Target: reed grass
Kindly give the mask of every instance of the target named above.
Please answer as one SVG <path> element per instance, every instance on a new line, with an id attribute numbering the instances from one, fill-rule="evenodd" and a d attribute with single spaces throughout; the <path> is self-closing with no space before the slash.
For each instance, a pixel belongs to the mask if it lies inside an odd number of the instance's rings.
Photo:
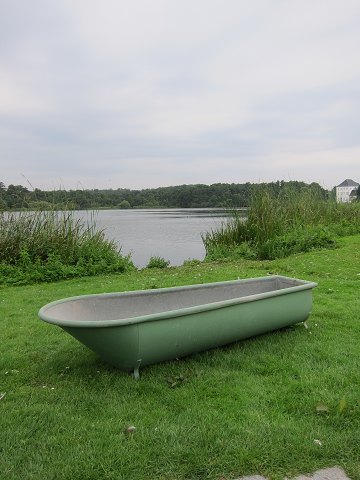
<path id="1" fill-rule="evenodd" d="M 97 229 L 94 214 L 88 223 L 75 217 L 73 212 L 48 210 L 44 211 L 0 213 L 0 283 L 6 284 L 23 283 L 40 280 L 54 280 L 82 275 L 120 271 L 124 271 L 132 265 L 129 257 L 121 256 L 121 251 L 114 242 L 105 238 L 104 231 Z"/>
<path id="2" fill-rule="evenodd" d="M 360 203 L 337 204 L 334 200 L 324 198 L 322 192 L 316 188 L 309 188 L 298 190 L 291 188 L 285 188 L 277 194 L 268 186 L 254 186 L 247 219 L 243 218 L 236 212 L 217 229 L 203 234 L 202 238 L 208 258 L 214 258 L 238 255 L 266 259 L 280 258 L 295 253 L 308 251 L 314 248 L 327 248 L 336 246 L 336 237 L 360 233 Z"/>

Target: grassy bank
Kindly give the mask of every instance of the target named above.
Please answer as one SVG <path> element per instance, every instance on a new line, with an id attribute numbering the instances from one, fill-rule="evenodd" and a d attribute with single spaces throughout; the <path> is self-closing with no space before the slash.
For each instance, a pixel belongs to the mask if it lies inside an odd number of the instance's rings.
<path id="1" fill-rule="evenodd" d="M 8 480 L 43 478 L 50 479 L 118 479 L 137 480 L 232 479 L 241 475 L 259 473 L 275 480 L 339 464 L 353 480 L 360 480 L 360 428 L 359 339 L 360 235 L 339 239 L 339 249 L 312 252 L 274 261 L 215 262 L 162 270 L 148 269 L 141 271 L 17 287 L 0 289 L 0 313 L 2 333 L 0 365 L 0 451 L 2 476 Z M 301 325 L 175 361 L 144 368 L 140 381 L 110 367 L 60 329 L 40 322 L 37 317 L 37 310 L 47 302 L 71 295 L 172 286 L 258 276 L 275 273 L 316 281 L 320 285 L 314 291 L 314 308 L 306 329 Z M 123 430 L 134 424 L 136 431 L 127 435 Z"/>

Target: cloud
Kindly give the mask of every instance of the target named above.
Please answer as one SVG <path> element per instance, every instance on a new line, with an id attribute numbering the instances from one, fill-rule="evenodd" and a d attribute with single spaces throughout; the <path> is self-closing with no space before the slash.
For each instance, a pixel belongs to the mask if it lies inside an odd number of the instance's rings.
<path id="1" fill-rule="evenodd" d="M 21 173 L 25 172 L 35 186 L 43 187 L 62 179 L 65 185 L 129 187 L 133 188 L 166 184 L 280 179 L 291 174 L 292 179 L 322 179 L 323 183 L 330 185 L 352 176 L 359 181 L 360 173 L 354 162 L 359 147 L 360 99 L 359 85 L 360 75 L 360 33 L 357 22 L 360 12 L 360 3 L 354 0 L 294 0 L 290 2 L 257 0 L 205 0 L 174 2 L 163 0 L 129 2 L 84 0 L 36 0 L 28 4 L 15 0 L 4 0 L 0 26 L 0 150 L 4 183 L 21 183 Z M 325 158 L 332 158 L 328 168 L 324 168 Z"/>

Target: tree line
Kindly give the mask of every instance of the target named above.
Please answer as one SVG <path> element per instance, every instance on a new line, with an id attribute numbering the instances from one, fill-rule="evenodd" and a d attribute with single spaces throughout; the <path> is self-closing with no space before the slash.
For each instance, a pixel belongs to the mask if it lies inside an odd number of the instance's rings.
<path id="1" fill-rule="evenodd" d="M 250 203 L 250 199 L 254 188 L 270 188 L 275 194 L 279 194 L 285 190 L 294 191 L 300 191 L 304 189 L 312 189 L 324 199 L 335 192 L 329 192 L 316 183 L 309 184 L 299 181 L 279 181 L 267 183 L 253 184 L 249 183 L 237 184 L 218 183 L 210 185 L 201 184 L 172 186 L 138 190 L 120 188 L 116 189 L 88 189 L 66 190 L 62 189 L 50 191 L 42 190 L 36 188 L 31 190 L 21 185 L 6 185 L 0 181 L 0 210 L 35 209 L 87 209 L 148 208 L 234 208 L 247 207 Z"/>

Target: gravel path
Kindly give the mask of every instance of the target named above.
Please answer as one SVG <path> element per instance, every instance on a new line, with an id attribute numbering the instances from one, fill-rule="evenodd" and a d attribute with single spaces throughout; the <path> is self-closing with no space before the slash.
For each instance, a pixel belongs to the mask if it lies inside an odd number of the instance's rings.
<path id="1" fill-rule="evenodd" d="M 312 474 L 308 475 L 301 475 L 291 480 L 351 480 L 346 474 L 342 468 L 338 467 L 332 467 L 324 469 L 316 471 Z M 267 478 L 259 475 L 254 475 L 252 476 L 245 476 L 235 480 L 268 480 Z M 288 480 L 287 478 L 283 480 Z"/>

